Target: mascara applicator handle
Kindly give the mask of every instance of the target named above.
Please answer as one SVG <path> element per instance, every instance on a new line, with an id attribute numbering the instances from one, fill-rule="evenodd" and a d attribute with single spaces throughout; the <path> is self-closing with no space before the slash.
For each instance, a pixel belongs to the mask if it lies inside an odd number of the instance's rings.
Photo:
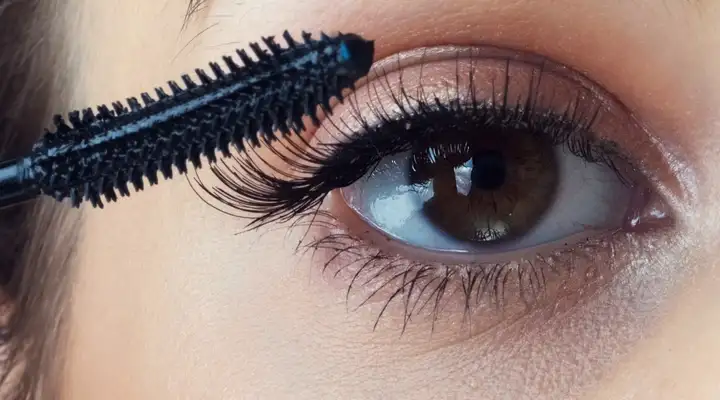
<path id="1" fill-rule="evenodd" d="M 40 190 L 35 184 L 28 184 L 32 177 L 30 166 L 32 165 L 30 159 L 26 158 L 18 158 L 0 162 L 0 209 L 12 205 L 27 201 L 33 199 L 41 194 Z"/>

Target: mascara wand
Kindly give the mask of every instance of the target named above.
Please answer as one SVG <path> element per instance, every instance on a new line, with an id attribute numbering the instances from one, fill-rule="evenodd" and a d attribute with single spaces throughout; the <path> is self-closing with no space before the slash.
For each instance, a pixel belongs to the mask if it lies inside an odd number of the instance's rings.
<path id="1" fill-rule="evenodd" d="M 91 108 L 68 113 L 68 124 L 59 114 L 54 117 L 55 132 L 47 131 L 42 139 L 34 145 L 29 155 L 0 163 L 0 208 L 26 201 L 41 195 L 48 195 L 59 201 L 69 198 L 72 206 L 77 207 L 84 201 L 89 201 L 95 207 L 103 207 L 102 196 L 110 203 L 130 194 L 129 183 L 138 191 L 143 190 L 145 177 L 151 185 L 158 184 L 158 171 L 166 180 L 173 177 L 173 166 L 182 174 L 186 174 L 188 160 L 196 169 L 201 166 L 200 156 L 204 156 L 210 163 L 216 162 L 216 150 L 226 157 L 230 156 L 230 143 L 242 152 L 245 145 L 260 146 L 260 135 L 267 140 L 277 140 L 276 131 L 285 136 L 304 130 L 303 116 L 308 115 L 315 126 L 320 123 L 316 115 L 317 107 L 329 112 L 329 102 L 332 97 L 342 100 L 342 90 L 353 88 L 356 81 L 369 73 L 373 58 L 374 43 L 354 34 L 322 35 L 319 40 L 312 39 L 309 33 L 302 32 L 302 42 L 296 42 L 287 31 L 282 35 L 287 45 L 281 48 L 272 37 L 262 38 L 267 50 L 256 43 L 249 44 L 257 59 L 252 59 L 243 49 L 236 52 L 243 65 L 237 65 L 231 56 L 222 57 L 227 69 L 214 62 L 209 64 L 214 77 L 199 69 L 195 70 L 199 84 L 188 75 L 182 75 L 183 89 L 174 81 L 169 82 L 170 96 L 161 88 L 155 89 L 155 99 L 147 93 L 141 93 L 142 103 L 132 96 L 125 103 L 113 102 L 112 109 L 102 104 L 95 113 Z"/>

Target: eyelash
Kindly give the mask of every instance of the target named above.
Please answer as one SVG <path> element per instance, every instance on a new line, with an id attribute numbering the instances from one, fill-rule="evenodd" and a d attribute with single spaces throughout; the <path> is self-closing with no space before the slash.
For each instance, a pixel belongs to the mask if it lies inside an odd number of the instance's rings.
<path id="1" fill-rule="evenodd" d="M 582 258 L 594 260 L 593 254 L 608 254 L 612 251 L 612 245 L 623 240 L 625 236 L 619 231 L 611 232 L 610 236 L 602 239 L 589 239 L 578 245 L 517 262 L 483 263 L 448 265 L 438 262 L 413 261 L 398 255 L 389 254 L 353 234 L 334 216 L 327 211 L 317 210 L 301 213 L 291 226 L 297 228 L 324 227 L 326 232 L 316 239 L 303 241 L 297 250 L 298 254 L 322 260 L 322 272 L 336 279 L 343 274 L 343 282 L 349 281 L 345 294 L 346 302 L 349 306 L 354 288 L 370 288 L 361 292 L 361 297 L 354 309 L 358 309 L 378 299 L 382 302 L 372 329 L 376 330 L 388 308 L 394 304 L 399 305 L 403 318 L 401 333 L 405 331 L 412 318 L 425 311 L 430 313 L 433 330 L 441 312 L 453 299 L 452 293 L 462 294 L 460 309 L 465 323 L 467 317 L 477 310 L 503 313 L 507 304 L 506 293 L 512 290 L 517 293 L 526 310 L 550 300 L 546 295 L 547 286 L 564 287 L 565 296 L 571 298 L 573 291 L 591 292 L 605 282 L 606 274 L 617 268 L 611 264 L 601 271 Z"/>
<path id="2" fill-rule="evenodd" d="M 631 170 L 618 167 L 618 163 L 628 164 L 628 160 L 611 141 L 596 139 L 593 128 L 601 109 L 580 110 L 580 97 L 569 102 L 562 114 L 550 109 L 541 111 L 542 95 L 536 89 L 545 71 L 542 65 L 535 69 L 527 89 L 529 94 L 524 101 L 511 102 L 508 95 L 511 61 L 507 60 L 501 98 L 482 101 L 476 98 L 475 81 L 470 77 L 468 88 L 455 87 L 456 98 L 444 101 L 436 96 L 410 96 L 400 77 L 399 95 L 392 97 L 395 113 L 370 102 L 370 117 L 363 114 L 354 96 L 350 97 L 351 117 L 361 129 L 353 129 L 341 121 L 337 124 L 330 115 L 327 121 L 337 129 L 337 143 L 308 144 L 303 138 L 263 144 L 288 168 L 279 168 L 254 150 L 210 167 L 222 186 L 209 186 L 197 178 L 200 189 L 214 200 L 231 209 L 252 215 L 248 230 L 278 222 L 309 229 L 322 226 L 325 233 L 319 238 L 307 239 L 298 248 L 313 256 L 323 252 L 323 271 L 334 269 L 334 276 L 349 272 L 350 283 L 346 294 L 348 299 L 356 285 L 374 287 L 360 304 L 365 304 L 387 290 L 387 300 L 377 316 L 375 328 L 391 303 L 401 301 L 405 315 L 404 330 L 411 317 L 421 310 L 432 309 L 433 323 L 449 291 L 460 290 L 464 295 L 464 309 L 467 314 L 475 304 L 502 306 L 507 285 L 514 285 L 526 305 L 534 304 L 543 297 L 547 273 L 564 276 L 569 280 L 580 278 L 579 284 L 586 285 L 590 275 L 586 267 L 581 271 L 558 271 L 557 265 L 568 265 L 567 269 L 574 269 L 573 262 L 559 262 L 564 257 L 574 257 L 570 251 L 582 246 L 595 251 L 606 249 L 620 232 L 614 232 L 603 240 L 589 240 L 578 246 L 520 262 L 453 265 L 417 262 L 386 253 L 352 233 L 333 214 L 320 209 L 330 191 L 353 184 L 378 165 L 382 158 L 432 144 L 451 122 L 458 132 L 466 128 L 519 128 L 531 134 L 542 135 L 554 145 L 564 145 L 573 154 L 591 163 L 601 163 L 612 169 L 623 183 L 632 184 Z M 469 100 L 460 98 L 463 93 L 470 94 Z"/>
<path id="3" fill-rule="evenodd" d="M 208 0 L 189 0 L 187 6 L 186 12 L 183 21 L 182 30 L 186 29 L 194 15 L 199 13 L 208 6 Z"/>

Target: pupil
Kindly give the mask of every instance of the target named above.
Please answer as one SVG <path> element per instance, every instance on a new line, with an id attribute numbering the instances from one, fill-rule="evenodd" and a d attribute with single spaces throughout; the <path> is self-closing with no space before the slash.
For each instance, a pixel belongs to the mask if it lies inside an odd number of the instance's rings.
<path id="1" fill-rule="evenodd" d="M 422 212 L 432 225 L 446 234 L 462 241 L 485 243 L 518 238 L 532 229 L 554 200 L 559 176 L 558 164 L 553 144 L 539 136 L 520 131 L 508 131 L 498 138 L 489 137 L 473 142 L 451 139 L 413 151 L 410 161 L 409 182 L 424 196 L 426 192 L 430 196 L 423 201 Z"/>
<path id="2" fill-rule="evenodd" d="M 505 183 L 507 172 L 505 160 L 501 152 L 490 150 L 483 150 L 475 154 L 472 159 L 473 165 L 471 175 L 471 179 L 474 187 L 483 190 L 494 190 L 498 189 Z"/>

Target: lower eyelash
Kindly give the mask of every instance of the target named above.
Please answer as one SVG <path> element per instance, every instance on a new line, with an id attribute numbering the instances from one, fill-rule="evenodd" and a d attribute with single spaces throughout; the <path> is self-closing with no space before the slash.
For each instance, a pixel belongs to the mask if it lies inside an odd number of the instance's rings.
<path id="1" fill-rule="evenodd" d="M 318 210 L 301 214 L 291 226 L 307 228 L 297 249 L 300 254 L 308 255 L 322 266 L 323 274 L 331 279 L 338 279 L 347 284 L 345 296 L 349 307 L 357 309 L 375 302 L 380 304 L 373 328 L 376 329 L 391 307 L 398 307 L 403 318 L 402 333 L 414 319 L 430 317 L 433 328 L 440 317 L 440 311 L 452 308 L 457 312 L 448 314 L 462 315 L 465 323 L 474 313 L 483 312 L 483 319 L 487 321 L 489 312 L 499 317 L 515 311 L 526 313 L 530 310 L 537 309 L 572 295 L 579 287 L 587 292 L 600 285 L 613 270 L 613 264 L 602 264 L 597 262 L 604 255 L 611 254 L 616 244 L 625 234 L 618 230 L 603 238 L 594 239 L 547 254 L 511 262 L 450 265 L 412 261 L 401 256 L 387 253 L 368 240 L 354 235 L 337 218 L 327 211 Z M 313 238 L 310 229 L 318 233 Z M 490 327 L 472 327 L 482 330 Z"/>

